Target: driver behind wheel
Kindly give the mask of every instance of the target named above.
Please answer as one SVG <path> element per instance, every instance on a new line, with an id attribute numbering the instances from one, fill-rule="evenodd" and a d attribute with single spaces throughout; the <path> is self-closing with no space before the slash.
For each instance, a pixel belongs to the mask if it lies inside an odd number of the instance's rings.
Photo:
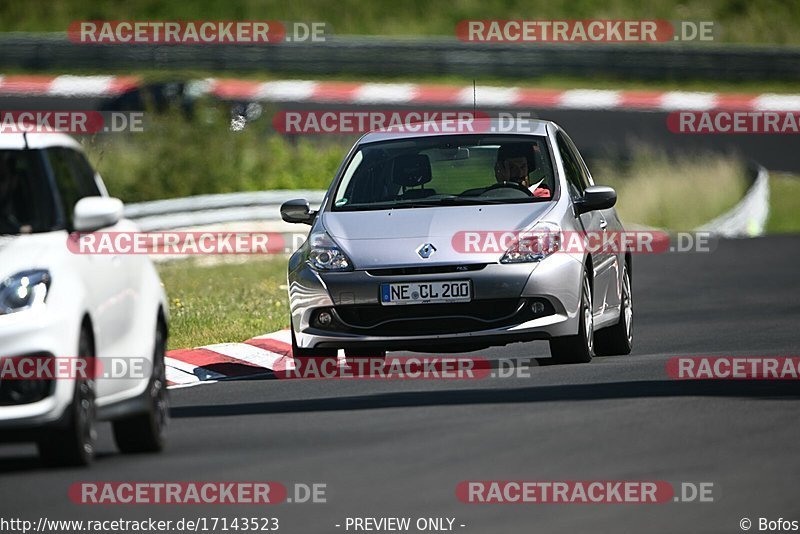
<path id="1" fill-rule="evenodd" d="M 532 174 L 536 174 L 534 148 L 530 143 L 515 143 L 500 146 L 497 153 L 497 161 L 495 167 L 495 177 L 498 183 L 505 183 L 512 182 L 529 189 L 534 197 L 551 198 L 551 191 L 543 182 L 544 176 L 537 179 L 534 175 L 534 186 L 530 184 Z"/>

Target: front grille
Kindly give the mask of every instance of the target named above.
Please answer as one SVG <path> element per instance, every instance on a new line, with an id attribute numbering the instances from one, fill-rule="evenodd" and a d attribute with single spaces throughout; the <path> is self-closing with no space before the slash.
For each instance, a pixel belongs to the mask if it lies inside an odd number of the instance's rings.
<path id="1" fill-rule="evenodd" d="M 381 336 L 423 335 L 449 334 L 485 330 L 522 323 L 535 317 L 530 307 L 531 299 L 488 299 L 456 304 L 425 304 L 392 306 L 370 305 L 338 306 L 333 309 L 342 331 Z M 546 303 L 544 312 L 537 315 L 542 316 L 554 313 L 552 304 L 542 299 L 537 299 Z"/>
<path id="2" fill-rule="evenodd" d="M 437 274 L 448 273 L 457 273 L 477 271 L 484 269 L 487 264 L 470 264 L 466 265 L 444 265 L 422 266 L 376 269 L 368 269 L 367 273 L 373 276 L 392 276 L 415 275 Z"/>

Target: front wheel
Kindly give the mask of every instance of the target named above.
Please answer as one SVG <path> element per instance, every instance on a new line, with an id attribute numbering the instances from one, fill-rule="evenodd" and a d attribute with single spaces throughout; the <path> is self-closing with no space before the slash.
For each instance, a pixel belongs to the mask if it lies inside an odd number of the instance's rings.
<path id="1" fill-rule="evenodd" d="M 166 440 L 166 429 L 169 417 L 169 404 L 165 369 L 166 329 L 165 325 L 159 320 L 157 327 L 156 334 L 152 373 L 148 384 L 147 395 L 148 408 L 146 412 L 117 420 L 112 423 L 114 438 L 117 445 L 122 453 L 139 453 L 158 452 L 163 450 Z"/>
<path id="2" fill-rule="evenodd" d="M 579 329 L 577 335 L 552 338 L 549 342 L 551 358 L 538 360 L 541 365 L 587 363 L 592 360 L 594 353 L 594 343 L 591 287 L 586 273 L 584 273 L 582 284 L 582 291 L 581 306 L 579 312 Z"/>
<path id="3" fill-rule="evenodd" d="M 72 401 L 66 412 L 66 425 L 62 428 L 55 429 L 42 437 L 37 443 L 39 454 L 44 464 L 48 466 L 85 466 L 91 464 L 95 455 L 95 443 L 97 435 L 95 425 L 96 418 L 95 411 L 95 382 L 93 376 L 85 376 L 75 378 L 75 387 Z M 80 358 L 94 358 L 92 335 L 88 327 L 84 327 L 80 333 L 78 352 Z M 90 364 L 87 369 L 94 369 Z"/>

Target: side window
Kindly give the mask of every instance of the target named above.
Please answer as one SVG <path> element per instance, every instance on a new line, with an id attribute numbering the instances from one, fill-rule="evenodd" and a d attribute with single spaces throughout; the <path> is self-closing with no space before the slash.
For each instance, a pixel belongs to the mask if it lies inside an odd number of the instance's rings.
<path id="1" fill-rule="evenodd" d="M 559 151 L 563 162 L 571 197 L 575 199 L 582 197 L 585 189 L 585 179 L 583 176 L 581 166 L 572 153 L 570 149 L 567 141 L 561 132 L 558 132 L 557 137 Z"/>
<path id="2" fill-rule="evenodd" d="M 84 194 L 81 196 L 100 196 L 101 194 L 95 179 L 95 172 L 83 154 L 67 148 L 68 157 L 71 161 L 79 187 Z"/>
<path id="3" fill-rule="evenodd" d="M 79 199 L 89 196 L 96 196 L 100 194 L 89 166 L 81 154 L 71 149 L 59 148 L 47 148 L 47 156 L 54 174 L 56 183 L 68 224 L 71 228 L 74 207 Z"/>
<path id="4" fill-rule="evenodd" d="M 592 185 L 591 183 L 590 174 L 586 165 L 575 144 L 566 134 L 564 137 L 568 143 L 569 150 L 573 155 L 574 160 L 576 161 L 580 170 L 581 181 L 583 185 L 583 189 Z"/>

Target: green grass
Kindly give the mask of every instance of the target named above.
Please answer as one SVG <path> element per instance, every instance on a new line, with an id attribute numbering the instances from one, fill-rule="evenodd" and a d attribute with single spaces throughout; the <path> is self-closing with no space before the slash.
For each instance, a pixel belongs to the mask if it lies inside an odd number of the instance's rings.
<path id="1" fill-rule="evenodd" d="M 770 212 L 766 229 L 768 233 L 781 233 L 800 232 L 800 176 L 796 175 L 777 173 L 770 173 Z"/>
<path id="2" fill-rule="evenodd" d="M 592 164 L 594 183 L 615 187 L 619 197 L 617 209 L 623 222 L 677 230 L 689 230 L 709 221 L 734 206 L 742 197 L 747 187 L 745 166 L 741 161 L 731 157 L 709 154 L 704 156 L 684 157 L 671 157 L 652 148 L 641 147 L 633 150 L 631 160 L 625 164 L 615 161 L 601 161 Z"/>
<path id="3" fill-rule="evenodd" d="M 283 255 L 263 259 L 248 259 L 240 263 L 230 263 L 207 266 L 193 259 L 173 261 L 159 265 L 159 271 L 168 295 L 170 306 L 170 328 L 169 349 L 189 348 L 212 343 L 243 341 L 251 337 L 289 327 L 289 314 L 286 289 L 286 274 L 287 260 Z"/>
<path id="4" fill-rule="evenodd" d="M 329 23 L 334 34 L 417 35 L 433 35 L 454 36 L 455 24 L 464 19 L 576 19 L 602 18 L 607 19 L 658 19 L 704 21 L 715 21 L 719 28 L 719 41 L 731 43 L 800 44 L 800 32 L 796 31 L 800 17 L 800 3 L 793 0 L 655 0 L 643 3 L 635 0 L 576 0 L 569 2 L 554 2 L 547 0 L 460 0 L 433 2 L 429 0 L 408 0 L 401 2 L 385 0 L 365 2 L 361 0 L 295 0 L 291 2 L 276 0 L 195 0 L 191 2 L 165 2 L 161 0 L 63 0 L 59 1 L 7 2 L 0 4 L 0 31 L 64 31 L 72 20 L 91 19 L 119 20 L 128 19 L 183 19 L 321 21 Z"/>
<path id="5" fill-rule="evenodd" d="M 243 131 L 230 131 L 230 115 L 226 105 L 209 102 L 197 104 L 195 115 L 191 119 L 174 110 L 164 113 L 146 113 L 143 133 L 109 134 L 81 139 L 90 159 L 101 174 L 111 194 L 129 202 L 203 194 L 276 189 L 326 189 L 335 171 L 353 140 L 323 136 L 293 140 L 273 133 L 270 119 L 272 112 L 266 109 L 262 118 L 249 124 Z"/>

